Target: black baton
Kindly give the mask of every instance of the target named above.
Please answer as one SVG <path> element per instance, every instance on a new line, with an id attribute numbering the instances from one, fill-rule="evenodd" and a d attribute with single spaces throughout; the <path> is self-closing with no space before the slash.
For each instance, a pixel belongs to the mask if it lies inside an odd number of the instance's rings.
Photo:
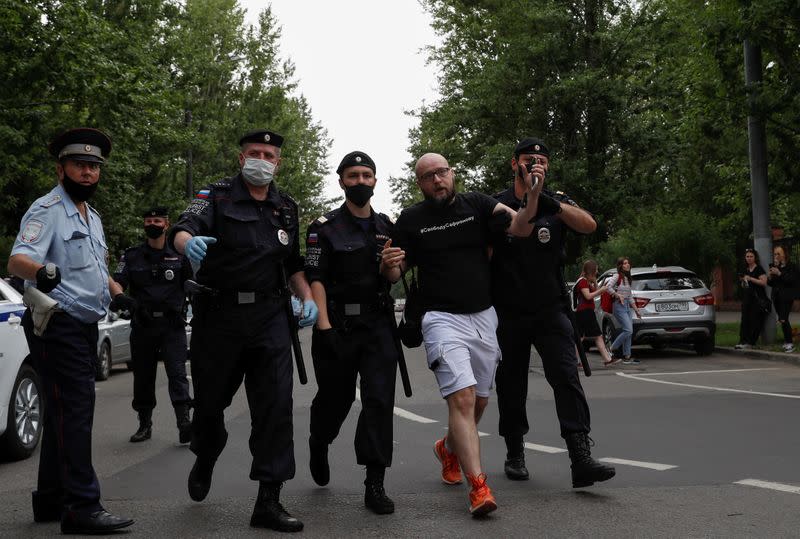
<path id="1" fill-rule="evenodd" d="M 392 330 L 392 335 L 398 355 L 397 361 L 405 396 L 410 398 L 412 395 L 412 390 L 406 364 L 402 345 L 396 323 L 394 311 L 392 305 L 392 309 L 387 313 L 390 317 L 389 323 Z"/>
<path id="2" fill-rule="evenodd" d="M 574 313 L 569 306 L 565 306 L 564 310 L 572 326 L 573 332 L 573 339 L 577 349 L 579 357 L 584 373 L 587 377 L 592 375 L 592 371 L 582 344 L 582 339 L 578 330 Z"/>
<path id="3" fill-rule="evenodd" d="M 308 380 L 298 333 L 299 329 L 299 325 L 295 317 L 291 299 L 291 292 L 289 289 L 285 269 L 281 263 L 280 270 L 282 282 L 285 293 L 285 307 L 294 356 L 299 380 L 302 385 L 307 384 Z"/>

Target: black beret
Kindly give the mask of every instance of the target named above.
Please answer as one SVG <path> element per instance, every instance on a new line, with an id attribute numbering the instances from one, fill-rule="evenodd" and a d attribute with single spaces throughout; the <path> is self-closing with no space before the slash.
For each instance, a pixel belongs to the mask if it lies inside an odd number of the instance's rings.
<path id="1" fill-rule="evenodd" d="M 376 168 L 374 161 L 366 153 L 359 151 L 354 151 L 347 154 L 340 163 L 336 171 L 339 176 L 346 168 L 356 166 L 365 166 L 371 169 L 375 174 Z"/>
<path id="2" fill-rule="evenodd" d="M 76 160 L 103 163 L 111 150 L 111 139 L 104 133 L 96 129 L 88 128 L 75 128 L 63 132 L 54 138 L 49 145 L 48 149 L 51 155 L 58 160 L 67 157 Z"/>
<path id="3" fill-rule="evenodd" d="M 145 211 L 142 215 L 143 218 L 150 217 L 168 217 L 169 213 L 167 208 L 162 206 L 153 207 Z"/>
<path id="4" fill-rule="evenodd" d="M 519 155 L 524 154 L 537 153 L 549 157 L 549 150 L 543 141 L 539 139 L 529 137 L 521 140 L 516 146 L 513 154 L 518 157 Z"/>
<path id="5" fill-rule="evenodd" d="M 257 129 L 245 133 L 239 140 L 239 145 L 241 146 L 247 143 L 260 143 L 269 144 L 279 148 L 281 147 L 284 141 L 283 136 L 265 129 Z"/>

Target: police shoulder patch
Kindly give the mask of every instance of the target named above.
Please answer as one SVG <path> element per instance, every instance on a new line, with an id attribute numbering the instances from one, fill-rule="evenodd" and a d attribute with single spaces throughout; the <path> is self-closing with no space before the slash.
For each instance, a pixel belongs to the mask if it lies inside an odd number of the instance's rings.
<path id="1" fill-rule="evenodd" d="M 46 200 L 41 202 L 40 205 L 42 207 L 48 208 L 58 203 L 63 199 L 60 195 L 56 194 Z"/>
<path id="2" fill-rule="evenodd" d="M 38 220 L 30 219 L 26 223 L 21 233 L 20 238 L 23 243 L 33 243 L 39 238 L 44 227 L 44 223 Z"/>

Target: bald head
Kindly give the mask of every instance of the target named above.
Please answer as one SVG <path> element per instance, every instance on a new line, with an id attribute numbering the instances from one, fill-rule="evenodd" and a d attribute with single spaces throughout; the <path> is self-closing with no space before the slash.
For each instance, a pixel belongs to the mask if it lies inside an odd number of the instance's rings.
<path id="1" fill-rule="evenodd" d="M 425 169 L 445 167 L 449 167 L 447 160 L 442 155 L 435 153 L 426 153 L 421 156 L 416 163 L 415 168 L 415 175 L 419 178 L 422 170 L 424 172 Z"/>
<path id="2" fill-rule="evenodd" d="M 453 200 L 455 196 L 455 187 L 453 173 L 447 161 L 442 155 L 435 153 L 426 153 L 419 158 L 415 167 L 415 171 L 418 186 L 426 199 L 432 200 L 442 207 L 449 205 Z"/>

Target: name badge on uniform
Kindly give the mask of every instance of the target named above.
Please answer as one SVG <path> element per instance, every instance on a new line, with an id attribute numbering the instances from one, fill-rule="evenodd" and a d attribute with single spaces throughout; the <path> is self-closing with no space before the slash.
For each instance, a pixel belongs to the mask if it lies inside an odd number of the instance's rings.
<path id="1" fill-rule="evenodd" d="M 173 280 L 174 278 L 174 273 L 171 269 L 167 269 L 164 273 L 165 278 L 169 281 Z"/>
<path id="2" fill-rule="evenodd" d="M 548 228 L 541 228 L 538 232 L 537 236 L 540 243 L 547 243 L 550 241 L 551 237 L 550 232 Z"/>
<path id="3" fill-rule="evenodd" d="M 277 232 L 278 239 L 282 245 L 288 245 L 289 241 L 289 236 L 288 234 L 285 230 L 281 229 Z"/>

